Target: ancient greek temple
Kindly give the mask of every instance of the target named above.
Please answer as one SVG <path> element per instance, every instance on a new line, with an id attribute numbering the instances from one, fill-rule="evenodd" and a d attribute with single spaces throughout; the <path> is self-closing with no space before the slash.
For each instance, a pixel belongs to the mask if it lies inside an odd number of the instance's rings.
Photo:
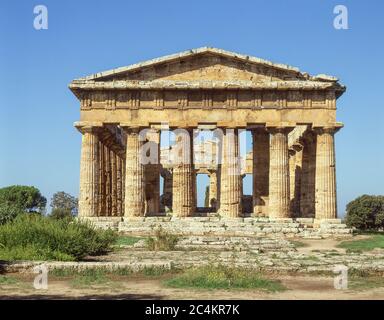
<path id="1" fill-rule="evenodd" d="M 181 219 L 212 214 L 229 218 L 252 217 L 266 217 L 272 219 L 297 218 L 310 218 L 320 220 L 337 219 L 334 134 L 344 125 L 336 121 L 336 101 L 346 90 L 335 77 L 321 74 L 313 76 L 285 64 L 277 64 L 258 58 L 208 47 L 203 47 L 72 80 L 69 87 L 80 102 L 80 120 L 74 124 L 82 135 L 80 175 L 79 216 L 97 219 L 127 221 L 132 218 L 170 215 Z M 196 174 L 209 175 L 209 207 L 197 208 Z M 172 132 L 179 145 L 176 154 L 182 154 L 183 162 L 172 162 L 174 146 L 161 146 L 161 133 Z M 250 131 L 252 138 L 252 151 L 243 156 L 239 154 L 239 136 L 241 131 Z M 220 139 L 210 138 L 198 144 L 195 140 L 199 132 L 221 130 Z M 252 195 L 243 196 L 243 178 L 245 174 L 252 174 Z M 177 136 L 179 128 L 191 138 L 184 141 Z M 148 156 L 156 161 L 142 161 Z"/>

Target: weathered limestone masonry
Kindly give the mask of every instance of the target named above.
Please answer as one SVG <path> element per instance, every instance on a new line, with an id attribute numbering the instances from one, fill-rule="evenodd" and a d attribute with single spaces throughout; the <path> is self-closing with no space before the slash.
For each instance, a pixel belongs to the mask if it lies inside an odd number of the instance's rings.
<path id="1" fill-rule="evenodd" d="M 138 128 L 128 128 L 126 134 L 127 139 L 126 148 L 126 172 L 125 195 L 125 217 L 130 217 L 143 216 L 145 212 L 145 191 L 144 166 L 140 160 L 140 150 L 142 143 L 140 139 Z"/>
<path id="2" fill-rule="evenodd" d="M 188 134 L 186 136 L 184 131 L 176 133 L 176 141 L 180 143 L 181 149 L 181 155 L 174 165 L 173 170 L 173 202 L 172 206 L 176 216 L 182 218 L 193 216 L 195 209 L 195 191 L 193 186 L 194 180 L 193 176 L 194 170 L 192 162 L 193 156 L 193 143 L 191 143 L 191 138 L 192 134 L 191 130 L 185 130 Z"/>
<path id="3" fill-rule="evenodd" d="M 312 76 L 289 66 L 213 48 L 205 47 L 91 75 L 72 81 L 69 86 L 80 102 L 80 120 L 74 124 L 83 135 L 82 142 L 79 207 L 79 217 L 91 220 L 101 227 L 111 227 L 128 232 L 146 232 L 160 224 L 172 231 L 179 233 L 230 232 L 241 235 L 280 232 L 287 234 L 307 233 L 312 229 L 323 234 L 347 234 L 351 232 L 337 218 L 334 134 L 344 125 L 336 121 L 336 101 L 346 90 L 335 77 L 324 75 Z M 196 208 L 196 174 L 209 174 L 209 208 Z M 253 150 L 243 159 L 239 153 L 239 130 L 252 131 Z M 199 144 L 195 144 L 196 132 L 209 129 L 222 132 L 220 141 L 216 138 Z M 161 148 L 161 133 L 172 129 L 176 138 L 176 146 Z M 243 195 L 242 179 L 246 174 L 253 174 L 253 197 Z M 160 192 L 160 176 L 164 180 L 162 196 Z M 141 160 L 147 156 L 151 159 L 150 163 Z M 152 143 L 153 148 L 144 149 Z"/>
<path id="4" fill-rule="evenodd" d="M 242 194 L 241 185 L 240 159 L 239 150 L 239 142 L 237 129 L 229 129 L 223 136 L 222 158 L 223 160 L 221 166 L 221 179 L 220 183 L 221 185 L 220 206 L 219 213 L 224 217 L 229 217 L 234 218 L 242 216 L 241 207 L 241 198 Z"/>
<path id="5" fill-rule="evenodd" d="M 288 133 L 291 128 L 283 127 L 279 127 L 270 129 L 271 134 L 270 149 L 270 168 L 269 172 L 270 176 L 269 181 L 270 181 L 269 196 L 269 216 L 272 218 L 288 218 L 290 214 L 289 209 L 289 174 L 288 151 Z"/>

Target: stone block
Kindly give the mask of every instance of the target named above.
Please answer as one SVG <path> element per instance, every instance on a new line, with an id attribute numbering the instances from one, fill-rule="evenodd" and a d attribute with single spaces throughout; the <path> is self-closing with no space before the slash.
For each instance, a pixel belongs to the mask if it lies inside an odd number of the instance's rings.
<path id="1" fill-rule="evenodd" d="M 271 223 L 292 223 L 294 220 L 291 218 L 271 218 L 269 219 Z"/>
<path id="2" fill-rule="evenodd" d="M 314 220 L 313 218 L 296 218 L 295 221 L 301 224 L 313 224 Z"/>

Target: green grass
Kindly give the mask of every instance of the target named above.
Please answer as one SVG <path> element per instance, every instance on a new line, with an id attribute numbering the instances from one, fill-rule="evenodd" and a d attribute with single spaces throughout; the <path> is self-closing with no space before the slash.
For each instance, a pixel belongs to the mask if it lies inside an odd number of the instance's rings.
<path id="1" fill-rule="evenodd" d="M 384 234 L 376 234 L 366 239 L 356 240 L 344 241 L 339 244 L 338 245 L 339 248 L 344 248 L 351 252 L 359 252 L 368 251 L 372 250 L 376 248 L 384 248 Z"/>
<path id="2" fill-rule="evenodd" d="M 252 270 L 248 270 L 240 268 L 221 266 L 213 267 L 215 266 L 207 266 L 205 267 L 201 267 L 189 269 L 178 275 L 170 279 L 165 280 L 164 283 L 167 286 L 177 288 L 213 289 L 255 289 L 270 292 L 275 292 L 287 289 L 278 281 L 264 278 L 260 273 Z"/>
<path id="3" fill-rule="evenodd" d="M 136 243 L 140 240 L 145 239 L 140 237 L 124 236 L 119 236 L 117 239 L 115 244 L 119 246 L 121 245 L 128 246 L 134 245 Z"/>
<path id="4" fill-rule="evenodd" d="M 354 276 L 352 277 L 351 277 L 348 283 L 348 288 L 354 290 L 361 290 L 377 288 L 384 287 L 384 277 L 374 276 L 366 277 Z"/>
<path id="5" fill-rule="evenodd" d="M 11 276 L 1 275 L 0 276 L 0 285 L 10 285 L 15 284 L 19 282 L 19 280 Z"/>
<path id="6" fill-rule="evenodd" d="M 303 247 L 307 247 L 308 245 L 307 243 L 303 243 L 303 242 L 295 240 L 290 240 L 289 242 L 295 245 L 293 246 L 296 248 Z"/>
<path id="7" fill-rule="evenodd" d="M 129 268 L 119 268 L 111 270 L 102 267 L 98 268 L 86 269 L 79 270 L 75 268 L 57 268 L 50 270 L 50 276 L 60 278 L 69 278 L 72 286 L 79 288 L 93 286 L 104 286 L 102 285 L 115 286 L 125 280 L 132 279 L 139 277 L 157 278 L 166 275 L 178 273 L 178 270 L 172 269 L 167 269 L 161 266 L 157 267 L 153 266 L 154 267 L 148 267 L 138 270 L 133 270 Z"/>
<path id="8" fill-rule="evenodd" d="M 133 270 L 130 268 L 123 267 L 110 270 L 102 267 L 89 269 L 81 269 L 81 270 L 74 268 L 55 268 L 49 271 L 49 275 L 56 277 L 71 277 L 75 276 L 92 278 L 104 276 L 145 276 L 152 277 L 161 276 L 165 274 L 174 273 L 178 271 L 174 269 L 169 269 L 159 266 L 151 266 L 149 267 L 145 267 L 142 269 L 137 270 Z"/>
<path id="9" fill-rule="evenodd" d="M 98 269 L 89 269 L 85 271 L 77 274 L 71 279 L 71 284 L 75 287 L 86 287 L 96 285 L 100 285 L 105 284 L 109 282 L 109 279 L 107 278 L 107 274 L 104 270 Z"/>
<path id="10" fill-rule="evenodd" d="M 311 255 L 309 255 L 307 256 L 301 257 L 300 260 L 309 261 L 320 261 L 319 257 Z"/>

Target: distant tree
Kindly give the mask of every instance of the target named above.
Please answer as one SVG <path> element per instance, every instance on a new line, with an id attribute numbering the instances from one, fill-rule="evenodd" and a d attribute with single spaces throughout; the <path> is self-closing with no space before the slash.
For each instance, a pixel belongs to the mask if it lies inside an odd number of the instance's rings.
<path id="1" fill-rule="evenodd" d="M 348 226 L 363 230 L 375 229 L 375 230 L 384 228 L 384 196 L 362 195 L 354 200 L 347 204 L 346 211 L 347 211 L 346 218 L 346 222 Z"/>
<path id="2" fill-rule="evenodd" d="M 75 197 L 65 192 L 61 191 L 60 192 L 56 192 L 52 197 L 50 206 L 52 207 L 52 212 L 57 209 L 61 209 L 66 210 L 72 214 L 73 215 L 77 214 L 78 203 L 78 199 Z"/>
<path id="3" fill-rule="evenodd" d="M 53 208 L 49 216 L 52 218 L 57 219 L 63 219 L 72 218 L 73 216 L 72 212 L 68 209 L 60 208 L 55 208 L 54 210 Z"/>
<path id="4" fill-rule="evenodd" d="M 10 206 L 14 206 L 22 210 L 29 212 L 37 212 L 42 213 L 45 209 L 47 201 L 45 197 L 41 195 L 40 191 L 36 187 L 30 186 L 25 186 L 16 185 L 5 187 L 0 189 L 0 204 L 2 204 Z"/>
<path id="5" fill-rule="evenodd" d="M 206 186 L 205 192 L 204 207 L 208 207 L 206 208 L 210 207 L 209 190 L 209 186 Z"/>

